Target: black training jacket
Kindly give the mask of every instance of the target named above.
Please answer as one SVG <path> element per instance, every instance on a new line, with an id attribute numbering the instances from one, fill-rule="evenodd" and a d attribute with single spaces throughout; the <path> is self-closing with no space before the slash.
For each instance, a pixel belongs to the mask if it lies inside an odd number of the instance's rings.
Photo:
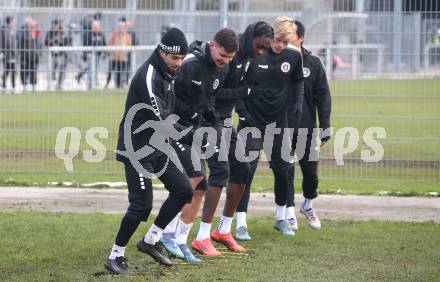
<path id="1" fill-rule="evenodd" d="M 215 111 L 215 98 L 214 94 L 221 88 L 225 80 L 229 68 L 226 66 L 222 68 L 217 67 L 212 59 L 209 47 L 209 42 L 205 42 L 195 41 L 189 45 L 189 53 L 185 58 L 180 70 L 177 75 L 175 82 L 176 104 L 176 113 L 180 118 L 179 124 L 188 125 L 194 124 L 191 120 L 195 113 L 202 114 L 207 110 Z"/>
<path id="2" fill-rule="evenodd" d="M 244 77 L 249 67 L 252 57 L 252 43 L 253 41 L 255 28 L 258 22 L 248 26 L 244 33 L 240 36 L 239 43 L 239 50 L 229 65 L 229 71 L 223 86 L 216 94 L 216 99 L 215 108 L 220 118 L 224 119 L 231 117 L 234 106 L 241 93 L 238 88 L 241 84 Z"/>
<path id="3" fill-rule="evenodd" d="M 286 117 L 286 110 L 290 95 L 298 105 L 302 105 L 304 90 L 302 60 L 302 56 L 300 50 L 290 45 L 279 54 L 274 53 L 271 48 L 265 51 L 263 55 L 252 60 L 245 78 L 245 85 L 259 85 L 264 87 L 265 91 L 264 96 L 240 101 L 255 121 L 257 127 L 262 127 L 274 122 L 281 123 L 285 121 Z M 297 107 L 296 111 L 301 111 L 301 107 Z M 239 107 L 239 102 L 236 106 Z"/>
<path id="4" fill-rule="evenodd" d="M 119 136 L 116 150 L 125 151 L 126 147 L 124 141 L 124 125 L 126 118 L 128 112 L 133 105 L 140 103 L 144 103 L 149 105 L 155 110 L 143 109 L 139 110 L 134 117 L 131 128 L 131 137 L 134 150 L 136 151 L 148 144 L 153 131 L 152 129 L 146 129 L 136 134 L 132 134 L 139 126 L 149 120 L 163 120 L 168 116 L 174 112 L 175 104 L 175 98 L 173 82 L 175 78 L 159 55 L 159 49 L 156 49 L 146 62 L 137 70 L 131 82 L 126 100 L 125 111 L 119 127 Z M 118 153 L 115 158 L 120 161 L 125 161 L 126 158 Z M 160 153 L 156 151 L 148 157 L 153 157 Z"/>
<path id="5" fill-rule="evenodd" d="M 325 129 L 330 128 L 331 100 L 330 91 L 325 69 L 321 60 L 318 56 L 314 55 L 310 51 L 303 47 L 302 49 L 303 59 L 304 89 L 304 98 L 303 103 L 302 116 L 298 125 L 299 128 L 308 128 L 311 135 L 312 129 L 316 127 L 316 115 L 318 112 L 319 122 L 319 127 Z M 290 112 L 293 112 L 295 105 L 293 100 L 289 101 L 288 116 L 289 127 L 293 127 L 295 123 L 295 116 Z"/>

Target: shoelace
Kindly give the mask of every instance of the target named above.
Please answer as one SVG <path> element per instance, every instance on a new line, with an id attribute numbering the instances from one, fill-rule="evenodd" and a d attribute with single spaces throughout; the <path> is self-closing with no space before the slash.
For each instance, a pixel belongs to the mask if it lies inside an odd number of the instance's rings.
<path id="1" fill-rule="evenodd" d="M 287 222 L 285 220 L 280 224 L 282 224 L 282 228 L 286 229 L 290 229 L 290 227 L 289 227 Z"/>
<path id="2" fill-rule="evenodd" d="M 293 217 L 288 219 L 287 218 L 288 222 L 292 223 L 296 223 L 297 221 L 297 219 Z"/>
<path id="3" fill-rule="evenodd" d="M 238 231 L 242 232 L 246 232 L 247 230 L 247 228 L 243 226 L 239 228 Z"/>
<path id="4" fill-rule="evenodd" d="M 236 247 L 236 245 L 238 245 L 235 241 L 230 233 L 226 236 L 224 236 L 223 241 L 225 244 L 231 247 Z"/>
<path id="5" fill-rule="evenodd" d="M 186 253 L 188 253 L 189 249 L 189 248 L 185 246 L 186 247 L 179 247 L 181 251 L 185 254 Z"/>
<path id="6" fill-rule="evenodd" d="M 316 216 L 313 209 L 311 208 L 307 210 L 305 210 L 305 211 L 312 220 L 316 220 Z"/>
<path id="7" fill-rule="evenodd" d="M 207 246 L 204 246 L 204 244 L 201 248 L 204 253 L 211 252 L 211 248 Z"/>
<path id="8" fill-rule="evenodd" d="M 190 250 L 188 250 L 190 249 L 186 247 L 182 250 L 181 250 L 185 257 L 192 257 L 190 258 L 194 257 L 194 256 Z"/>
<path id="9" fill-rule="evenodd" d="M 205 252 L 212 252 L 214 251 L 214 247 L 210 244 L 208 245 L 202 245 L 202 250 Z"/>
<path id="10" fill-rule="evenodd" d="M 175 240 L 171 239 L 168 237 L 163 237 L 163 243 L 166 243 L 172 245 L 172 247 L 177 247 L 177 242 L 176 244 Z"/>

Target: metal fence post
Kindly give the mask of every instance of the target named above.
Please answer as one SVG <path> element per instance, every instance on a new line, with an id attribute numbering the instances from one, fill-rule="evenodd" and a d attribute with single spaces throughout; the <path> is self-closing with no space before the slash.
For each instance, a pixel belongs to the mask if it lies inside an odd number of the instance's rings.
<path id="1" fill-rule="evenodd" d="M 47 89 L 49 92 L 52 88 L 52 62 L 52 53 L 50 49 L 49 49 L 48 53 L 48 57 L 47 76 Z"/>
<path id="2" fill-rule="evenodd" d="M 402 43 L 402 27 L 401 29 L 402 23 L 402 1 L 400 0 L 394 0 L 394 4 L 393 27 L 393 48 L 394 52 L 393 61 L 394 72 L 398 72 L 396 73 L 402 72 L 401 67 Z"/>
<path id="3" fill-rule="evenodd" d="M 352 78 L 356 78 L 358 77 L 359 69 L 359 50 L 358 48 L 354 48 L 352 54 Z"/>
<path id="4" fill-rule="evenodd" d="M 378 66 L 377 71 L 379 75 L 381 75 L 383 71 L 383 66 L 384 60 L 383 55 L 384 57 L 384 52 L 383 48 L 379 48 L 378 51 Z"/>
<path id="5" fill-rule="evenodd" d="M 95 89 L 96 85 L 97 76 L 96 61 L 96 53 L 93 49 L 91 59 L 92 60 L 91 65 L 91 70 L 90 70 L 92 73 L 92 78 L 91 85 L 92 89 Z"/>
<path id="6" fill-rule="evenodd" d="M 131 72 L 132 76 L 136 71 L 137 67 L 137 60 L 136 51 L 133 51 L 131 54 L 131 60 L 132 58 L 131 67 Z M 130 80 L 130 77 L 127 79 Z M 126 82 L 129 83 L 129 81 Z"/>
<path id="7" fill-rule="evenodd" d="M 220 3 L 220 28 L 222 28 L 227 27 L 228 23 L 228 18 L 227 20 L 228 12 L 228 1 L 226 0 L 221 0 Z"/>
<path id="8" fill-rule="evenodd" d="M 419 70 L 421 66 L 421 45 L 422 37 L 421 33 L 416 33 L 418 34 L 414 36 L 416 37 L 414 41 L 415 45 L 415 53 L 414 51 L 415 57 L 415 71 Z M 415 25 L 418 31 L 422 29 L 422 26 L 421 21 L 422 23 L 421 17 L 421 13 L 417 13 L 415 16 Z"/>

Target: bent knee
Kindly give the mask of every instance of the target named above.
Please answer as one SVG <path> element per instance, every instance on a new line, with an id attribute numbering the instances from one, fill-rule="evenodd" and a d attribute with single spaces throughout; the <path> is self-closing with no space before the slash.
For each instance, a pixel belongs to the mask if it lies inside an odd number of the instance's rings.
<path id="1" fill-rule="evenodd" d="M 205 177 L 202 177 L 202 178 L 197 184 L 195 187 L 195 190 L 200 190 L 205 191 L 208 187 L 208 183 Z"/>
<path id="2" fill-rule="evenodd" d="M 195 189 L 201 185 L 202 186 L 204 185 L 200 183 L 206 178 L 203 176 L 196 176 L 198 177 L 194 177 L 190 178 L 190 182 L 193 189 Z"/>
<path id="3" fill-rule="evenodd" d="M 146 221 L 148 218 L 150 214 L 152 209 L 152 205 L 151 203 L 141 202 L 131 202 L 127 210 L 127 214 L 130 218 L 137 219 L 142 221 Z"/>

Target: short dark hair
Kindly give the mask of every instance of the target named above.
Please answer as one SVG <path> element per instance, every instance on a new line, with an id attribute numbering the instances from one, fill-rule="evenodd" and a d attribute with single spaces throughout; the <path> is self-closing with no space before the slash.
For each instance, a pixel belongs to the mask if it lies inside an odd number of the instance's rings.
<path id="1" fill-rule="evenodd" d="M 214 39 L 214 40 L 219 46 L 224 48 L 227 52 L 237 52 L 239 47 L 238 38 L 236 34 L 232 29 L 228 28 L 223 28 L 215 34 Z"/>
<path id="2" fill-rule="evenodd" d="M 255 26 L 254 33 L 254 38 L 261 37 L 266 38 L 264 37 L 274 38 L 274 31 L 273 29 L 268 23 L 264 22 L 257 22 Z"/>
<path id="3" fill-rule="evenodd" d="M 93 18 L 94 20 L 98 20 L 101 21 L 102 19 L 102 13 L 100 12 L 95 12 L 97 13 L 93 14 Z"/>
<path id="4" fill-rule="evenodd" d="M 13 20 L 15 18 L 12 16 L 6 16 L 5 21 L 5 23 L 9 25 Z"/>
<path id="5" fill-rule="evenodd" d="M 296 32 L 297 36 L 300 37 L 305 37 L 305 28 L 303 24 L 299 21 L 295 20 L 295 22 L 294 22 L 297 27 Z"/>

